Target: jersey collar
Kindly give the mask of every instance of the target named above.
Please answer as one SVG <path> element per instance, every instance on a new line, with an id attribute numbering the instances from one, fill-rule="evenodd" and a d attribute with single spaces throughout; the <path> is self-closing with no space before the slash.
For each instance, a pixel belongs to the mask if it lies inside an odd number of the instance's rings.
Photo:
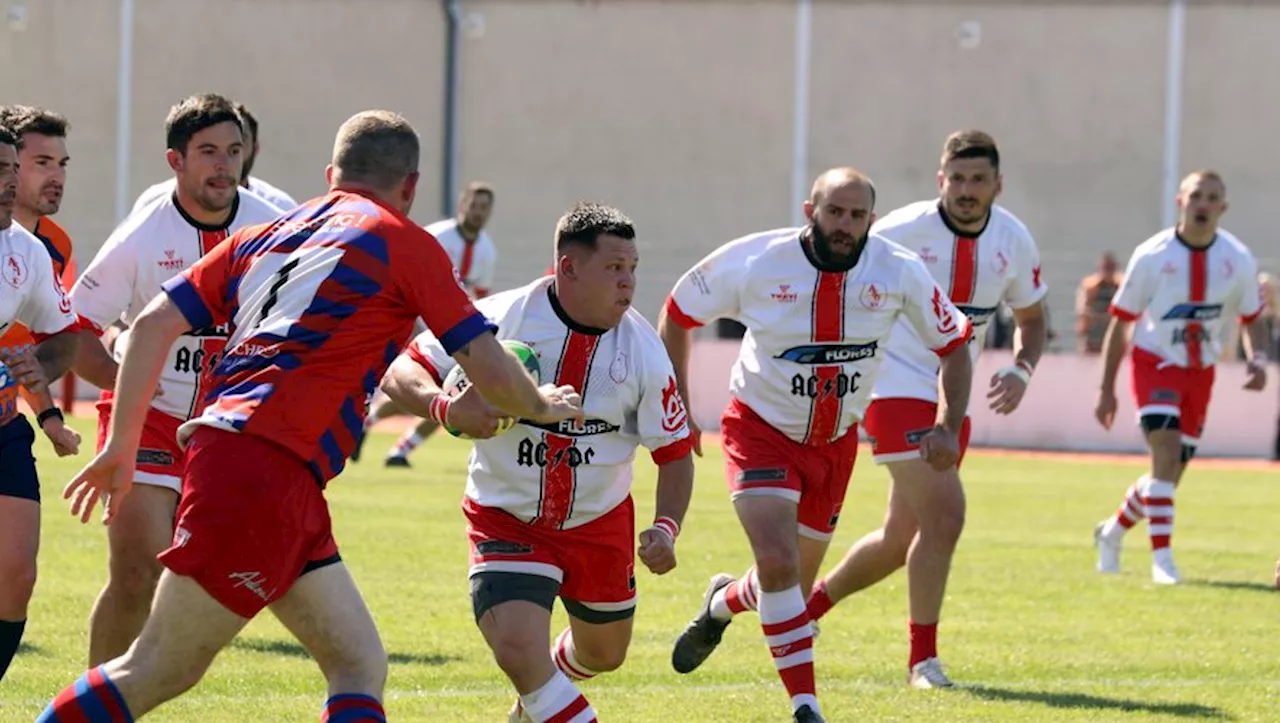
<path id="1" fill-rule="evenodd" d="M 227 230 L 234 222 L 237 214 L 240 197 L 239 192 L 234 196 L 230 211 L 226 219 L 223 223 L 218 225 L 204 224 L 191 217 L 179 202 L 177 194 L 175 189 L 171 197 L 172 202 L 174 206 L 185 221 L 198 230 L 206 232 L 219 232 Z"/>
<path id="2" fill-rule="evenodd" d="M 989 211 L 981 229 L 979 229 L 976 233 L 962 230 L 956 227 L 943 206 L 940 198 L 937 203 L 937 207 L 940 219 L 946 228 L 959 238 L 970 238 L 975 239 L 979 237 L 984 233 L 990 222 L 993 212 Z"/>
<path id="3" fill-rule="evenodd" d="M 555 292 L 554 283 L 548 285 L 547 291 L 548 299 L 553 310 L 562 323 L 563 323 L 572 331 L 591 336 L 601 336 L 609 330 L 584 325 L 577 322 L 570 317 L 559 301 L 557 294 Z"/>

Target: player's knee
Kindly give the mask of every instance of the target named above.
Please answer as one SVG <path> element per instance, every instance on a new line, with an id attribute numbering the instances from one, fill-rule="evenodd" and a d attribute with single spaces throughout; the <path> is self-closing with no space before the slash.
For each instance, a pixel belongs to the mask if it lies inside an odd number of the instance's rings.
<path id="1" fill-rule="evenodd" d="M 136 548 L 113 550 L 110 565 L 108 585 L 118 595 L 130 600 L 141 600 L 150 603 L 163 570 L 154 553 Z"/>
<path id="2" fill-rule="evenodd" d="M 495 661 L 504 672 L 514 679 L 522 678 L 529 670 L 538 666 L 538 660 L 545 657 L 549 659 L 549 652 L 545 640 L 541 642 L 523 630 L 504 630 L 488 637 Z"/>
<path id="3" fill-rule="evenodd" d="M 619 645 L 611 642 L 595 643 L 582 641 L 574 639 L 574 652 L 579 662 L 591 670 L 601 673 L 613 671 L 619 669 L 626 660 L 628 649 L 626 644 Z"/>
<path id="4" fill-rule="evenodd" d="M 758 581 L 763 589 L 776 590 L 788 587 L 798 582 L 799 574 L 799 562 L 797 550 L 783 545 L 775 545 L 756 550 L 756 569 Z"/>
<path id="5" fill-rule="evenodd" d="M 886 518 L 882 533 L 883 544 L 891 553 L 904 559 L 919 529 L 914 516 L 889 514 Z"/>
<path id="6" fill-rule="evenodd" d="M 10 620 L 17 615 L 25 614 L 26 607 L 32 595 L 37 577 L 37 564 L 34 556 L 16 554 L 12 551 L 4 551 L 0 556 L 0 580 L 5 581 L 0 586 L 0 616 Z"/>

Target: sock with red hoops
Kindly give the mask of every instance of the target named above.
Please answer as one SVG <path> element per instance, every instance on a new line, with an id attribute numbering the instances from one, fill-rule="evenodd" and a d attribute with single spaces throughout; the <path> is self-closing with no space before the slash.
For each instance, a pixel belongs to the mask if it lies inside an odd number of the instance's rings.
<path id="1" fill-rule="evenodd" d="M 1123 500 L 1116 513 L 1104 523 L 1100 535 L 1110 542 L 1119 543 L 1125 533 L 1146 516 L 1146 506 L 1144 501 L 1146 485 L 1152 480 L 1148 475 L 1143 475 L 1128 489 Z"/>
<path id="2" fill-rule="evenodd" d="M 759 614 L 761 623 L 775 666 L 792 702 L 793 711 L 807 705 L 815 712 L 820 713 L 816 692 L 813 650 L 813 629 L 806 612 L 804 598 L 798 585 L 785 590 L 774 592 L 761 592 L 759 596 Z"/>
<path id="3" fill-rule="evenodd" d="M 756 610 L 760 592 L 756 571 L 753 566 L 739 580 L 720 589 L 713 596 L 710 608 L 711 617 L 716 620 L 725 621 L 740 613 Z"/>
<path id="4" fill-rule="evenodd" d="M 386 723 L 386 716 L 382 705 L 376 698 L 362 694 L 336 694 L 329 698 L 324 708 L 321 718 L 321 723 Z"/>
<path id="5" fill-rule="evenodd" d="M 937 631 L 938 623 L 924 624 L 909 621 L 910 652 L 908 670 L 912 669 L 918 663 L 928 659 L 937 657 Z"/>
<path id="6" fill-rule="evenodd" d="M 539 723 L 549 722 L 560 723 L 597 723 L 596 714 L 585 697 L 563 673 L 557 670 L 546 684 L 533 692 L 520 696 L 521 705 L 528 716 Z"/>
<path id="7" fill-rule="evenodd" d="M 566 628 L 557 638 L 552 653 L 553 660 L 558 669 L 573 681 L 589 680 L 600 673 L 586 667 L 577 659 L 570 628 Z"/>
<path id="8" fill-rule="evenodd" d="M 99 666 L 88 671 L 56 697 L 36 720 L 36 723 L 63 723 L 73 721 L 79 723 L 133 723 L 133 718 L 122 696 L 105 671 L 105 666 Z"/>
<path id="9" fill-rule="evenodd" d="M 822 579 L 817 582 L 811 592 L 807 604 L 807 611 L 811 621 L 817 621 L 833 608 L 836 603 L 828 594 L 826 579 Z"/>

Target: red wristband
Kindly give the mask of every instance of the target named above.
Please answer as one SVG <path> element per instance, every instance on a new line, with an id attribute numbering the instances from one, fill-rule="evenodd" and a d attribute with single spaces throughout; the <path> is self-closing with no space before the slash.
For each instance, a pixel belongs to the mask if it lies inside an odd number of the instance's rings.
<path id="1" fill-rule="evenodd" d="M 432 401 L 429 408 L 429 415 L 432 421 L 442 425 L 446 424 L 448 410 L 451 404 L 452 400 L 441 393 L 436 396 Z"/>
<path id="2" fill-rule="evenodd" d="M 653 527 L 658 529 L 667 534 L 674 543 L 679 533 L 679 526 L 673 518 L 662 516 L 655 519 Z"/>
<path id="3" fill-rule="evenodd" d="M 1028 375 L 1034 375 L 1035 367 L 1029 362 L 1024 359 L 1020 359 L 1016 361 L 1016 366 L 1017 366 L 1027 372 Z"/>

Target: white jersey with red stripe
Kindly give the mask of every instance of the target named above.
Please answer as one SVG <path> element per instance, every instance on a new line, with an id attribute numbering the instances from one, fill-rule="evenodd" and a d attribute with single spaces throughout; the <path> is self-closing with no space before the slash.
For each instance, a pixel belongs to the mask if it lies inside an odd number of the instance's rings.
<path id="1" fill-rule="evenodd" d="M 276 207 L 240 188 L 231 214 L 224 226 L 214 227 L 201 224 L 185 213 L 172 195 L 158 199 L 138 213 L 129 215 L 113 232 L 71 290 L 72 306 L 82 322 L 99 333 L 119 319 L 130 327 L 149 302 L 161 292 L 163 283 L 186 270 L 207 252 L 239 228 L 274 221 L 280 214 Z M 205 370 L 212 370 L 221 354 L 230 330 L 226 326 L 189 330 L 171 348 L 160 381 L 161 394 L 151 404 L 155 409 L 184 420 L 196 413 L 205 393 L 199 383 Z M 121 357 L 129 336 L 127 329 L 114 346 L 117 362 Z"/>
<path id="2" fill-rule="evenodd" d="M 668 317 L 687 329 L 720 318 L 736 319 L 747 328 L 730 380 L 731 394 L 796 442 L 820 446 L 840 438 L 862 418 L 886 353 L 885 344 L 896 322 L 906 321 L 935 354 L 945 355 L 972 337 L 972 325 L 935 283 L 919 257 L 907 249 L 880 236 L 870 234 L 856 264 L 848 271 L 823 271 L 800 239 L 804 229 L 787 228 L 746 236 L 720 247 L 680 279 L 667 301 Z"/>
<path id="3" fill-rule="evenodd" d="M 426 231 L 434 236 L 439 242 L 453 262 L 464 288 L 475 298 L 482 298 L 492 291 L 497 262 L 497 252 L 496 247 L 488 233 L 482 229 L 474 241 L 468 242 L 460 232 L 458 220 L 450 218 L 435 222 L 425 227 Z"/>
<path id="4" fill-rule="evenodd" d="M 1208 247 L 1198 248 L 1186 244 L 1171 227 L 1156 234 L 1138 246 L 1130 259 L 1123 281 L 1112 302 L 1111 311 L 1116 317 L 1136 322 L 1132 342 L 1134 346 L 1156 355 L 1168 363 L 1185 368 L 1208 368 L 1221 358 L 1225 320 L 1236 314 L 1243 324 L 1252 321 L 1264 310 L 1263 291 L 1259 283 L 1256 258 L 1237 237 L 1220 228 Z"/>
<path id="5" fill-rule="evenodd" d="M 965 233 L 953 227 L 936 200 L 913 203 L 883 216 L 872 228 L 873 232 L 891 240 L 918 254 L 935 280 L 973 324 L 974 334 L 968 345 L 975 365 L 981 354 L 987 326 L 1002 302 L 1014 309 L 1024 309 L 1042 301 L 1048 290 L 1041 278 L 1039 251 L 1030 233 L 1021 221 L 1000 206 L 993 206 L 985 227 L 977 233 Z M 910 398 L 937 402 L 940 361 L 905 319 L 899 319 L 887 344 L 885 361 L 871 398 Z"/>
<path id="6" fill-rule="evenodd" d="M 552 278 L 542 278 L 526 286 L 480 299 L 475 306 L 498 326 L 498 338 L 524 342 L 536 352 L 541 368 L 541 382 L 573 386 L 582 396 L 585 419 L 554 424 L 521 423 L 499 437 L 474 442 L 465 495 L 482 506 L 500 508 L 529 524 L 556 529 L 570 529 L 597 519 L 625 501 L 631 490 L 637 445 L 648 447 L 656 465 L 676 460 L 691 452 L 686 412 L 665 347 L 648 320 L 631 308 L 617 327 L 604 331 L 580 326 L 568 317 L 554 296 Z M 429 371 L 439 383 L 456 364 L 429 330 L 416 337 L 405 353 Z"/>

